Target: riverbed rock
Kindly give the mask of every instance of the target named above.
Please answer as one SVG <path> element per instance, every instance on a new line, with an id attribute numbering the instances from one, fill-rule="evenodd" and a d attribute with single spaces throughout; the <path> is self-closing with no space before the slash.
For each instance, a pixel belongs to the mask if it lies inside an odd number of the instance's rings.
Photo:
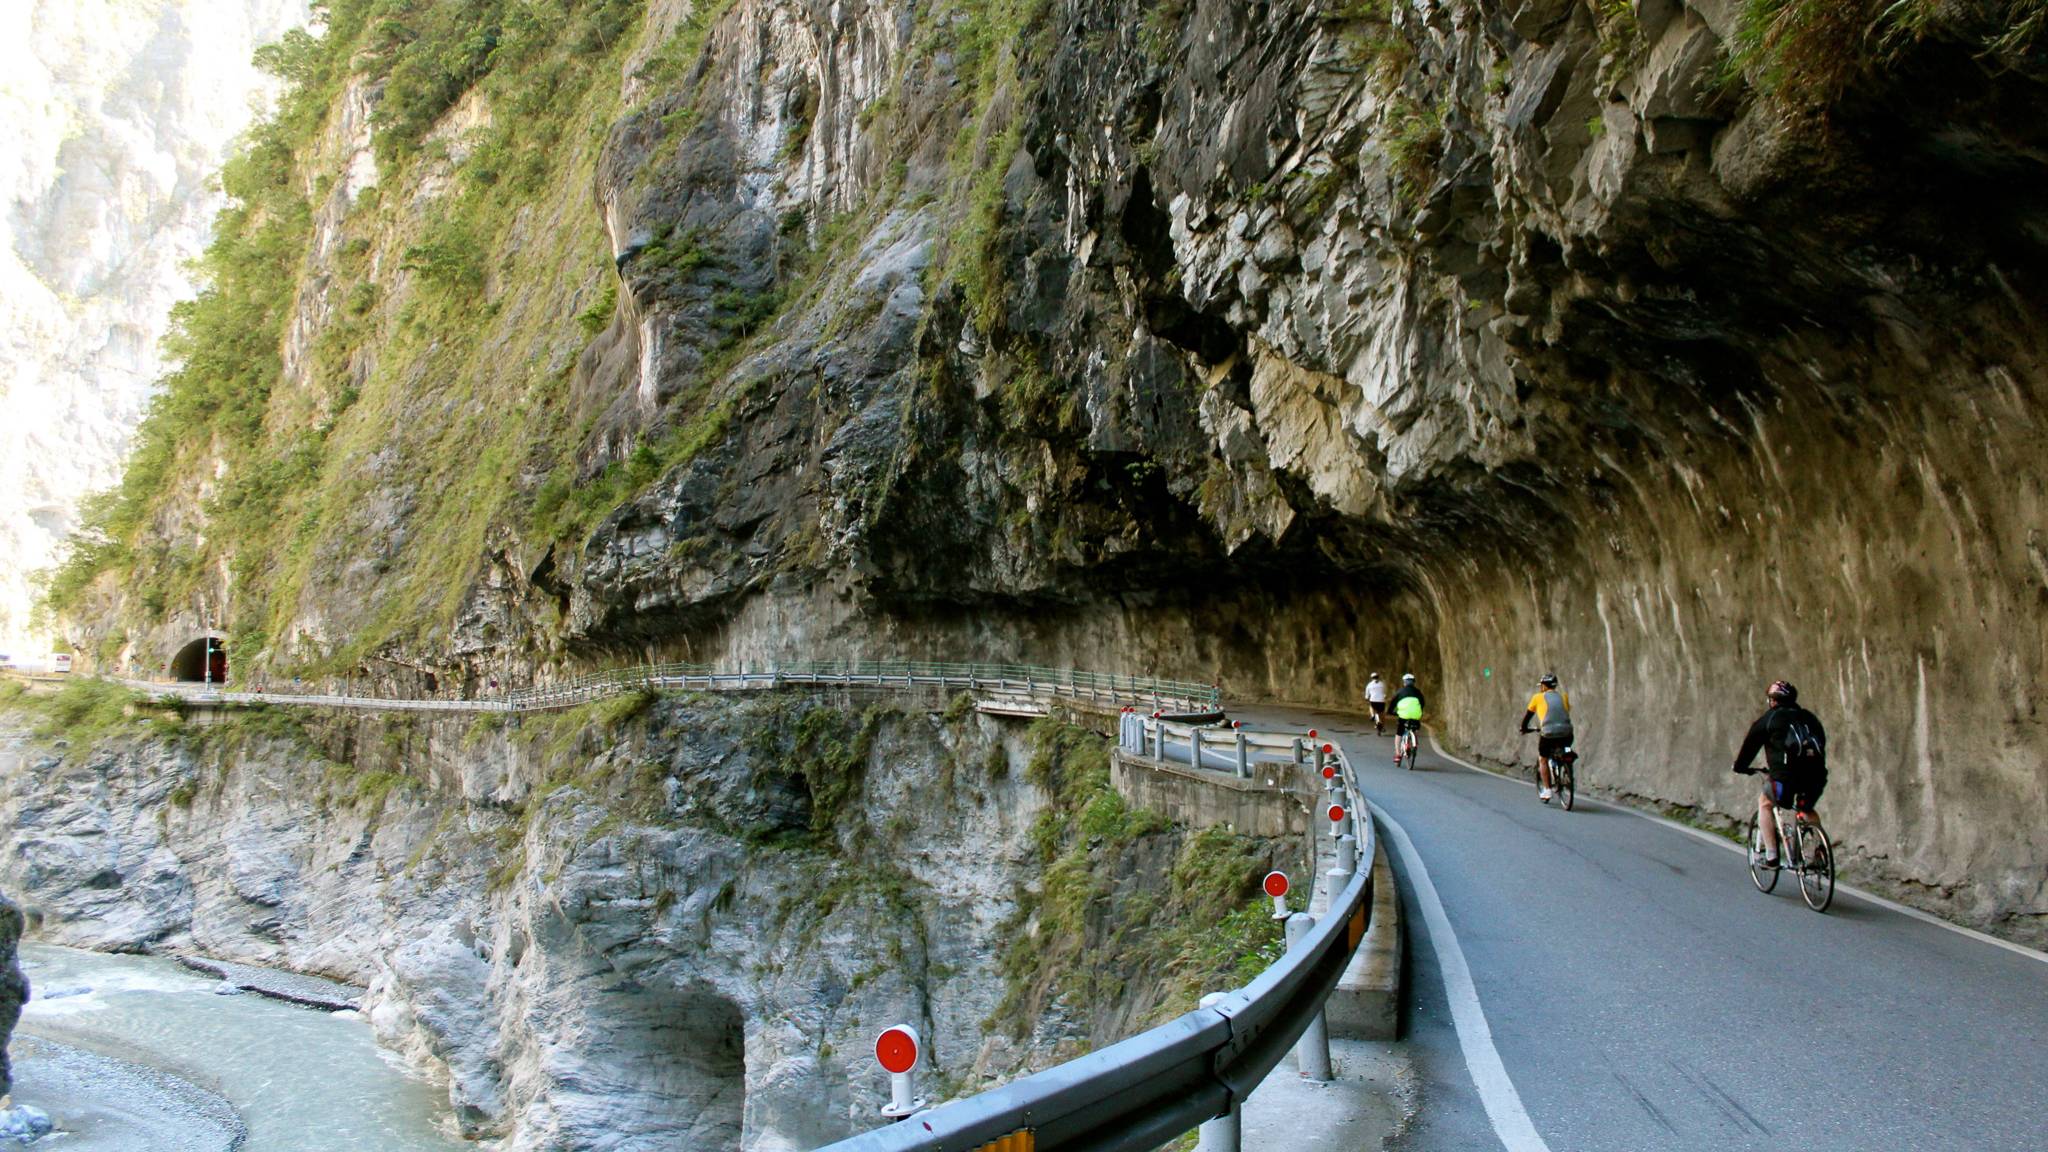
<path id="1" fill-rule="evenodd" d="M 4 1097 L 12 1089 L 11 1068 L 7 1052 L 8 1042 L 30 995 L 30 984 L 19 965 L 18 948 L 24 928 L 24 917 L 19 906 L 4 894 L 0 892 L 0 1097 Z"/>
<path id="2" fill-rule="evenodd" d="M 25 1146 L 33 1143 L 51 1132 L 54 1126 L 49 1114 L 41 1109 L 30 1105 L 18 1105 L 0 1110 L 0 1140 L 11 1141 Z"/>

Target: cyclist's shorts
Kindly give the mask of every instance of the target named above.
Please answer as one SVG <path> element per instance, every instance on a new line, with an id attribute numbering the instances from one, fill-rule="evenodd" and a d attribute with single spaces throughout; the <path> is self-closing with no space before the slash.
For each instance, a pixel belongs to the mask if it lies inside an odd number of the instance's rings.
<path id="1" fill-rule="evenodd" d="M 1386 703 L 1383 701 L 1367 701 L 1372 712 L 1377 716 L 1384 716 L 1386 709 Z"/>
<path id="2" fill-rule="evenodd" d="M 1422 722 L 1418 719 L 1399 719 L 1397 725 L 1397 734 L 1419 733 Z"/>
<path id="3" fill-rule="evenodd" d="M 1553 757 L 1564 751 L 1572 745 L 1573 736 L 1539 736 L 1537 751 L 1538 755 L 1546 758 Z"/>
<path id="4" fill-rule="evenodd" d="M 1800 812 L 1813 813 L 1817 802 L 1825 788 L 1826 778 L 1824 774 L 1799 780 L 1789 780 L 1772 777 L 1766 780 L 1766 793 L 1779 808 L 1789 806 Z"/>

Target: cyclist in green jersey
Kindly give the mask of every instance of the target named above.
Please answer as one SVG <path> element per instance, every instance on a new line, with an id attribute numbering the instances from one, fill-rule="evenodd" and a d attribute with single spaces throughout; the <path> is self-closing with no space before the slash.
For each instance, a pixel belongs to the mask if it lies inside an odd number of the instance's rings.
<path id="1" fill-rule="evenodd" d="M 1425 697 L 1416 685 L 1416 679 L 1413 674 L 1404 674 L 1401 687 L 1394 695 L 1391 701 L 1397 721 L 1396 740 L 1394 760 L 1397 765 L 1401 763 L 1405 742 L 1417 741 L 1421 721 L 1424 714 Z"/>

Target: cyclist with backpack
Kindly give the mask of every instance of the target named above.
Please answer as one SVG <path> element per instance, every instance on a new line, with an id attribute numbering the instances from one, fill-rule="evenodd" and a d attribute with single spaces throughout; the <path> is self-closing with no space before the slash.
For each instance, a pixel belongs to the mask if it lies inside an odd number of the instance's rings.
<path id="1" fill-rule="evenodd" d="M 1785 680 L 1777 680 L 1766 691 L 1768 710 L 1754 722 L 1739 750 L 1732 769 L 1739 774 L 1755 774 L 1753 762 L 1760 749 L 1765 754 L 1767 776 L 1759 803 L 1759 825 L 1764 843 L 1764 857 L 1757 863 L 1766 868 L 1778 868 L 1780 842 L 1772 807 L 1792 807 L 1801 822 L 1810 823 L 1817 819 L 1814 808 L 1827 782 L 1825 731 L 1817 716 L 1797 704 L 1797 688 Z"/>
<path id="2" fill-rule="evenodd" d="M 1530 698 L 1519 730 L 1524 735 L 1532 731 L 1531 722 L 1535 721 L 1540 730 L 1537 752 L 1540 800 L 1547 805 L 1553 796 L 1553 759 L 1567 750 L 1573 742 L 1574 735 L 1568 694 L 1560 690 L 1557 675 L 1548 672 L 1540 678 L 1538 691 Z"/>

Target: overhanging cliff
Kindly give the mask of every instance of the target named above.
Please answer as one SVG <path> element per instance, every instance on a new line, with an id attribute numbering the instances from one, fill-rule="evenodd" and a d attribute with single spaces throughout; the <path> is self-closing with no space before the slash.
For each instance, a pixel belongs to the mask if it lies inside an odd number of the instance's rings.
<path id="1" fill-rule="evenodd" d="M 1746 803 L 1724 763 L 1768 679 L 1797 680 L 1837 734 L 1830 818 L 1859 870 L 1970 921 L 2040 939 L 2048 860 L 2039 688 L 2048 637 L 2042 503 L 2044 67 L 2036 2 L 1811 6 L 1756 0 L 1278 4 L 1069 2 L 501 4 L 401 8 L 403 36 L 339 3 L 246 201 L 293 274 L 251 284 L 281 350 L 252 412 L 245 396 L 165 461 L 67 592 L 102 655 L 140 660 L 223 618 L 256 668 L 463 681 L 664 652 L 701 659 L 988 652 L 1220 680 L 1237 693 L 1345 702 L 1370 669 L 1423 674 L 1456 741 L 1498 753 L 1534 674 L 1557 669 L 1580 700 L 1590 783 L 1726 815 Z M 448 54 L 485 28 L 486 51 Z"/>

